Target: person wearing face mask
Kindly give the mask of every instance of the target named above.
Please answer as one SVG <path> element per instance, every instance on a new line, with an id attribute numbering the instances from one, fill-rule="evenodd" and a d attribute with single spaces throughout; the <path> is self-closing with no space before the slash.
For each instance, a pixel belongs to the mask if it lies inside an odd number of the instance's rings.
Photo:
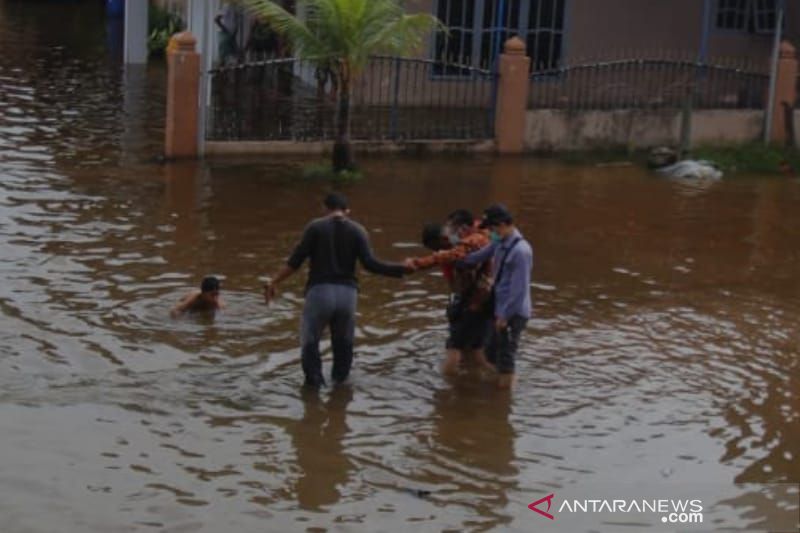
<path id="1" fill-rule="evenodd" d="M 446 375 L 455 375 L 459 370 L 464 354 L 468 354 L 480 367 L 492 368 L 486 359 L 483 350 L 491 330 L 492 318 L 486 311 L 486 305 L 490 292 L 489 263 L 466 268 L 454 268 L 457 261 L 489 244 L 488 233 L 476 227 L 473 215 L 468 210 L 460 209 L 450 214 L 444 226 L 428 225 L 423 233 L 423 243 L 436 253 L 425 257 L 406 259 L 405 265 L 414 271 L 428 269 L 439 266 L 450 286 L 451 296 L 447 311 L 449 334 L 446 344 L 447 354 L 441 370 Z"/>
<path id="2" fill-rule="evenodd" d="M 469 255 L 459 263 L 465 266 L 481 265 L 492 258 L 492 290 L 491 307 L 494 317 L 494 328 L 486 351 L 488 360 L 494 365 L 499 375 L 498 386 L 502 388 L 511 388 L 514 381 L 516 355 L 521 335 L 531 315 L 532 306 L 530 292 L 531 274 L 533 263 L 533 253 L 530 245 L 515 226 L 512 215 L 503 204 L 495 204 L 486 209 L 480 227 L 490 230 L 491 244 Z"/>

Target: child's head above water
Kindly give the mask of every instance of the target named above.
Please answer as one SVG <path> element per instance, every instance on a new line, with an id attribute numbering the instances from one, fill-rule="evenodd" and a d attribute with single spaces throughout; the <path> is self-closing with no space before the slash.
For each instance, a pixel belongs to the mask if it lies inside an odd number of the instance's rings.
<path id="1" fill-rule="evenodd" d="M 214 276 L 207 276 L 202 280 L 201 285 L 201 292 L 205 293 L 210 292 L 219 291 L 220 287 L 220 283 L 218 279 Z"/>
<path id="2" fill-rule="evenodd" d="M 201 290 L 201 297 L 210 303 L 215 302 L 219 298 L 220 284 L 219 279 L 214 276 L 207 276 L 202 280 L 200 288 Z"/>

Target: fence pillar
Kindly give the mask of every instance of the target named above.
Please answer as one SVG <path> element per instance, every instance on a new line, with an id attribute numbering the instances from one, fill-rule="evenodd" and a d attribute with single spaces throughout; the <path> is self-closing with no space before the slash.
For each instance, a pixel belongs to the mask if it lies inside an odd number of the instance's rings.
<path id="1" fill-rule="evenodd" d="M 786 111 L 786 105 L 793 111 L 797 97 L 798 61 L 795 47 L 787 41 L 783 41 L 780 47 L 776 78 L 774 104 L 772 109 L 768 111 L 772 113 L 772 127 L 769 138 L 774 143 L 784 145 L 787 141 L 791 125 L 787 122 L 793 114 Z"/>
<path id="2" fill-rule="evenodd" d="M 170 40 L 167 50 L 168 81 L 167 88 L 167 105 L 165 131 L 165 156 L 170 159 L 175 158 L 197 158 L 199 151 L 199 142 L 198 133 L 200 104 L 199 100 L 200 68 L 200 55 L 195 51 L 196 39 L 190 32 L 183 32 L 173 36 Z"/>
<path id="3" fill-rule="evenodd" d="M 499 76 L 495 120 L 495 138 L 498 152 L 504 154 L 522 153 L 524 146 L 524 142 L 529 84 L 530 59 L 526 54 L 526 45 L 520 38 L 515 36 L 505 42 L 504 53 L 500 55 L 498 72 Z"/>

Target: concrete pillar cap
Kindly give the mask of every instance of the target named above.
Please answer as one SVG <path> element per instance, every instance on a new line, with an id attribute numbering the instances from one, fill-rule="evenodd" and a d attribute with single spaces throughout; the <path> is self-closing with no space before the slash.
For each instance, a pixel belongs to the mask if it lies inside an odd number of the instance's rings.
<path id="1" fill-rule="evenodd" d="M 196 46 L 197 40 L 191 32 L 187 31 L 183 31 L 172 36 L 168 45 L 168 50 L 182 52 L 194 52 Z"/>
<path id="2" fill-rule="evenodd" d="M 785 40 L 781 42 L 779 54 L 781 59 L 792 59 L 796 58 L 796 49 L 791 42 Z"/>
<path id="3" fill-rule="evenodd" d="M 508 55 L 525 55 L 526 49 L 526 45 L 524 41 L 518 36 L 514 36 L 507 40 L 504 45 L 504 53 Z"/>

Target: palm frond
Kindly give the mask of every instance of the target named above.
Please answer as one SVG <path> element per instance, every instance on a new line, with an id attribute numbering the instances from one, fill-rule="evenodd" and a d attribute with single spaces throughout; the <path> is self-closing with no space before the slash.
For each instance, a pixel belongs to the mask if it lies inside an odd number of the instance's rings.
<path id="1" fill-rule="evenodd" d="M 256 16 L 268 22 L 273 30 L 287 37 L 292 44 L 294 50 L 297 55 L 313 61 L 318 58 L 324 59 L 329 51 L 325 44 L 311 27 L 279 5 L 269 0 L 243 0 L 244 5 Z"/>
<path id="2" fill-rule="evenodd" d="M 413 15 L 404 15 L 387 25 L 382 27 L 365 42 L 364 47 L 371 49 L 373 53 L 400 54 L 407 54 L 416 52 L 421 48 L 427 35 L 434 30 L 441 30 L 446 32 L 446 27 L 434 16 L 427 14 L 415 14 Z"/>
<path id="3" fill-rule="evenodd" d="M 427 14 L 406 14 L 398 0 L 305 0 L 302 4 L 304 12 L 300 15 L 292 15 L 272 0 L 241 0 L 253 13 L 269 22 L 275 31 L 284 35 L 292 42 L 294 52 L 297 56 L 314 61 L 345 61 L 358 70 L 365 65 L 372 54 L 405 54 L 418 50 L 431 30 L 447 31 L 444 25 L 434 16 Z"/>

